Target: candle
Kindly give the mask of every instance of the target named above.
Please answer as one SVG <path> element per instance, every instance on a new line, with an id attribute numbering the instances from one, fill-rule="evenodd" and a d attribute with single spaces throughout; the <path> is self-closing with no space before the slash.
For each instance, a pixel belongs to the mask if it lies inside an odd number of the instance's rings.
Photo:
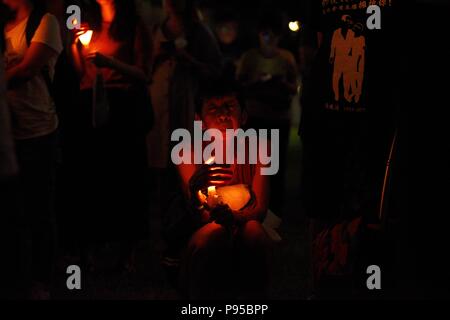
<path id="1" fill-rule="evenodd" d="M 210 208 L 213 208 L 220 204 L 220 198 L 218 194 L 215 186 L 210 186 L 209 188 L 208 186 L 207 199 L 207 203 Z"/>
<path id="2" fill-rule="evenodd" d="M 88 46 L 90 43 L 92 38 L 93 32 L 92 30 L 87 30 L 86 32 L 79 36 L 79 39 L 81 43 L 85 46 Z"/>
<path id="3" fill-rule="evenodd" d="M 216 191 L 216 187 L 214 186 L 209 186 L 208 189 L 208 196 L 212 196 L 217 194 Z"/>

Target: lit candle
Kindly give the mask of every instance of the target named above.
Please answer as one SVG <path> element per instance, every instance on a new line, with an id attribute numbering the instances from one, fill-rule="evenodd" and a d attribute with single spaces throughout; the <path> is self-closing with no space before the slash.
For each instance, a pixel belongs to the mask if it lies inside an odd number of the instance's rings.
<path id="1" fill-rule="evenodd" d="M 208 187 L 208 192 L 207 203 L 210 208 L 214 208 L 216 206 L 220 203 L 219 194 L 218 196 L 216 188 L 215 186 L 212 186 Z"/>
<path id="2" fill-rule="evenodd" d="M 90 43 L 92 38 L 93 32 L 92 30 L 87 30 L 86 32 L 79 36 L 79 39 L 81 43 L 85 46 L 88 46 Z"/>
<path id="3" fill-rule="evenodd" d="M 214 186 L 209 186 L 208 189 L 208 196 L 211 196 L 216 194 L 216 187 Z"/>

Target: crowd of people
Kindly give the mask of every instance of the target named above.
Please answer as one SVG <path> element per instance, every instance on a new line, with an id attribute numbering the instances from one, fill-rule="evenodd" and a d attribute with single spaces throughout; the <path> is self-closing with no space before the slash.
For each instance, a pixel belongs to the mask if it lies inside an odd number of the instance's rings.
<path id="1" fill-rule="evenodd" d="M 304 206 L 313 222 L 314 236 L 340 221 L 362 216 L 370 223 L 377 206 L 378 192 L 381 188 L 385 162 L 395 127 L 392 104 L 381 100 L 390 93 L 374 97 L 373 92 L 384 92 L 393 88 L 374 85 L 377 76 L 363 80 L 364 70 L 376 74 L 370 64 L 373 53 L 364 61 L 366 45 L 377 45 L 364 40 L 362 24 L 353 22 L 350 16 L 318 18 L 323 25 L 312 25 L 313 31 L 320 31 L 318 41 L 301 49 L 299 55 L 280 46 L 287 25 L 282 15 L 273 10 L 262 10 L 254 33 L 255 46 L 251 47 L 239 37 L 239 19 L 233 12 L 219 11 L 215 13 L 215 25 L 210 29 L 194 0 L 163 0 L 161 21 L 146 21 L 134 1 L 116 0 L 70 1 L 79 4 L 82 14 L 81 28 L 66 29 L 65 1 L 3 0 L 1 12 L 3 38 L 0 71 L 0 186 L 2 195 L 1 212 L 7 211 L 4 236 L 8 239 L 9 274 L 18 275 L 5 280 L 6 295 L 42 299 L 50 298 L 56 255 L 61 252 L 90 272 L 96 268 L 94 245 L 119 243 L 117 269 L 131 273 L 135 271 L 135 252 L 138 242 L 149 237 L 149 215 L 160 215 L 163 222 L 163 235 L 167 246 L 165 261 L 178 269 L 180 295 L 195 299 L 230 297 L 255 298 L 267 297 L 270 249 L 284 212 L 288 147 L 291 128 L 291 101 L 298 92 L 300 77 L 306 90 L 302 97 L 304 112 L 300 133 L 304 142 Z M 263 164 L 184 164 L 176 166 L 171 162 L 171 133 L 178 128 L 193 130 L 194 120 L 202 121 L 203 128 L 220 130 L 246 128 L 279 130 L 280 171 L 271 177 L 261 175 L 259 169 Z M 239 209 L 224 205 L 211 206 L 201 201 L 209 187 L 245 185 L 250 200 Z M 357 53 L 352 70 L 348 71 L 344 62 Z M 386 108 L 372 111 L 378 103 Z M 314 14 L 326 13 L 319 8 Z M 309 64 L 315 56 L 314 68 Z"/>

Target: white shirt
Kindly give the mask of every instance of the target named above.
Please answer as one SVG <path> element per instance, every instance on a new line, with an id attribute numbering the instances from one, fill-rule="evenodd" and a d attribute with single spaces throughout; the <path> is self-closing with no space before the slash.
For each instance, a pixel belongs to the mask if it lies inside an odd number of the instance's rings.
<path id="1" fill-rule="evenodd" d="M 38 73 L 35 77 L 7 92 L 7 97 L 13 120 L 13 132 L 16 139 L 27 139 L 46 135 L 54 131 L 58 125 L 58 120 L 55 108 L 54 103 L 48 91 L 48 87 L 42 74 Z M 59 25 L 56 17 L 50 14 L 45 14 L 32 39 L 31 42 L 38 42 L 47 45 L 58 53 L 49 61 L 48 66 L 50 78 L 53 79 L 55 66 L 57 59 L 63 48 Z M 27 18 L 12 29 L 4 32 L 6 42 L 5 59 L 6 65 L 10 67 L 21 62 L 24 57 L 28 48 L 26 37 Z"/>

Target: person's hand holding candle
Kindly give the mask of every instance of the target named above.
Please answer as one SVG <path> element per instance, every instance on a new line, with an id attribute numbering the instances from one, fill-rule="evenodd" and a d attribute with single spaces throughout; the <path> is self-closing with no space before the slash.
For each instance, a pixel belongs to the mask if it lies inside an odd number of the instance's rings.
<path id="1" fill-rule="evenodd" d="M 203 204 L 205 198 L 200 200 L 201 195 L 208 197 L 208 191 L 214 192 L 216 187 L 227 185 L 231 181 L 232 175 L 229 165 L 208 164 L 204 164 L 198 168 L 191 178 L 189 182 L 189 186 L 191 197 L 194 203 L 199 205 Z"/>
<path id="2" fill-rule="evenodd" d="M 94 52 L 90 53 L 86 56 L 87 60 L 93 63 L 96 67 L 101 68 L 112 68 L 113 64 L 113 58 L 102 54 L 99 52 Z"/>
<path id="3" fill-rule="evenodd" d="M 84 46 L 88 46 L 91 40 L 93 35 L 93 31 L 89 30 L 89 26 L 85 23 L 81 24 L 81 25 L 79 29 L 73 29 L 75 30 L 71 33 L 73 36 L 73 43 L 76 44 L 79 42 Z"/>
<path id="4" fill-rule="evenodd" d="M 88 51 L 86 58 L 89 61 L 93 63 L 96 67 L 101 68 L 106 67 L 111 68 L 114 62 L 112 58 L 101 53 L 97 51 Z M 86 24 L 82 24 L 79 30 L 76 31 L 75 35 L 74 44 L 77 44 L 79 42 L 86 48 L 88 48 L 91 42 L 93 35 L 93 30 L 89 30 L 89 26 Z"/>
<path id="5" fill-rule="evenodd" d="M 93 31 L 92 30 L 88 30 L 82 34 L 78 37 L 80 41 L 85 47 L 89 46 L 90 43 L 93 35 Z"/>

